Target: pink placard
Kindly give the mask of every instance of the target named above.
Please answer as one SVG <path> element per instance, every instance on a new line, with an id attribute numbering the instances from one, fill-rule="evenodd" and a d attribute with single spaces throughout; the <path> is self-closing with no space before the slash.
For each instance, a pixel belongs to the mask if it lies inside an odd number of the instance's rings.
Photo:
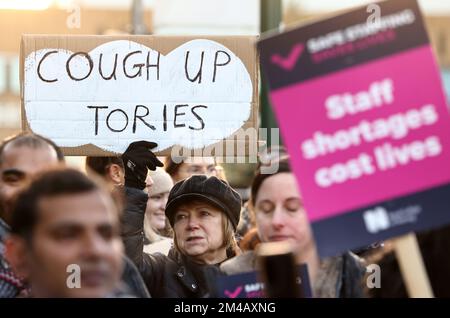
<path id="1" fill-rule="evenodd" d="M 450 182 L 450 117 L 430 45 L 420 47 L 339 71 L 329 75 L 271 91 L 271 97 L 278 120 L 283 123 L 281 127 L 283 139 L 290 152 L 292 167 L 298 179 L 310 220 L 315 221 L 343 214 L 351 210 L 430 188 Z"/>

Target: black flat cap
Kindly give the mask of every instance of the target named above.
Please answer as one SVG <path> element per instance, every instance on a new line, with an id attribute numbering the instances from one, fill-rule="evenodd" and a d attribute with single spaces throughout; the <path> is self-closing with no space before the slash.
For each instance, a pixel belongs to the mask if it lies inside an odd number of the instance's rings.
<path id="1" fill-rule="evenodd" d="M 230 220 L 235 230 L 238 224 L 240 218 L 241 204 L 241 197 L 227 182 L 213 176 L 209 177 L 202 175 L 194 175 L 186 179 L 175 184 L 169 194 L 167 205 L 166 203 L 165 213 L 172 227 L 174 226 L 174 217 L 178 206 L 183 203 L 187 203 L 196 199 L 209 203 L 223 211 Z"/>

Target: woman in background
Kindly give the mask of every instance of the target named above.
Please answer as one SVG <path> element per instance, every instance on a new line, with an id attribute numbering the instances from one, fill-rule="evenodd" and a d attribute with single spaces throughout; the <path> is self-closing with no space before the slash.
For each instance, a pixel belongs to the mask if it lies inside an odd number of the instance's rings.
<path id="1" fill-rule="evenodd" d="M 156 171 L 149 171 L 148 178 L 152 180 L 152 182 L 147 182 L 146 190 L 148 193 L 148 199 L 144 219 L 144 231 L 145 235 L 144 250 L 147 253 L 154 253 L 159 252 L 167 255 L 172 245 L 172 230 L 169 222 L 165 214 L 165 209 L 168 199 L 169 193 L 173 186 L 173 182 L 169 174 L 165 172 L 162 168 L 157 168 Z"/>
<path id="2" fill-rule="evenodd" d="M 307 264 L 314 297 L 334 298 L 339 297 L 363 297 L 362 279 L 365 273 L 365 269 L 358 257 L 349 252 L 338 257 L 328 258 L 321 261 L 318 254 L 308 218 L 303 205 L 303 201 L 297 187 L 296 179 L 290 169 L 287 158 L 279 161 L 279 170 L 274 174 L 262 174 L 259 170 L 255 177 L 251 189 L 250 209 L 255 215 L 256 226 L 259 238 L 263 242 L 288 241 L 296 252 L 296 259 L 298 264 Z M 221 270 L 227 274 L 234 274 L 251 271 L 257 269 L 256 255 L 254 251 L 248 251 L 238 256 L 221 264 Z"/>

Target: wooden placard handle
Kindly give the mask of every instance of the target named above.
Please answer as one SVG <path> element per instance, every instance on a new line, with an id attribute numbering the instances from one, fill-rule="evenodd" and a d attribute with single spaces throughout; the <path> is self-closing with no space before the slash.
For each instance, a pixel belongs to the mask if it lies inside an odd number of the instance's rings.
<path id="1" fill-rule="evenodd" d="M 434 297 L 432 289 L 426 270 L 416 236 L 413 232 L 398 238 L 394 239 L 394 247 L 396 255 L 402 274 L 408 294 L 412 298 L 432 298 Z"/>

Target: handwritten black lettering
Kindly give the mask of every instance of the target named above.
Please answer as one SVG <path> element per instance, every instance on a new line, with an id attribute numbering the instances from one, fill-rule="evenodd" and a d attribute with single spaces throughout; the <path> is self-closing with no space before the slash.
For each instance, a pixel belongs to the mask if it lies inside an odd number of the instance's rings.
<path id="1" fill-rule="evenodd" d="M 53 80 L 46 79 L 42 76 L 41 71 L 41 65 L 44 60 L 50 55 L 54 53 L 58 53 L 57 49 L 52 51 L 48 51 L 50 52 L 45 53 L 41 60 L 39 61 L 37 70 L 38 76 L 42 81 L 47 82 L 55 82 L 59 79 L 51 79 Z"/>
<path id="2" fill-rule="evenodd" d="M 178 109 L 182 107 L 188 107 L 188 105 L 186 104 L 181 104 L 179 105 L 175 105 L 174 116 L 174 126 L 175 128 L 184 127 L 187 125 L 183 124 L 177 124 L 177 117 L 180 116 L 185 115 L 185 113 L 178 113 Z"/>
<path id="3" fill-rule="evenodd" d="M 128 124 L 128 116 L 125 111 L 124 111 L 120 109 L 116 109 L 114 110 L 108 114 L 107 119 L 106 117 L 106 122 L 107 126 L 111 131 L 116 132 L 121 132 L 125 130 L 127 128 Z M 118 112 L 122 113 L 125 117 L 126 121 L 125 126 L 121 129 L 115 129 L 110 126 L 109 121 L 111 116 L 117 112 Z"/>
<path id="4" fill-rule="evenodd" d="M 145 64 L 135 64 L 133 65 L 133 69 L 135 68 L 139 68 L 139 71 L 137 72 L 133 75 L 128 74 L 127 69 L 126 71 L 127 60 L 133 55 L 140 53 L 142 53 L 142 51 L 138 50 L 140 51 L 133 51 L 126 55 L 123 61 L 123 71 L 126 77 L 130 78 L 134 78 L 138 76 L 141 76 L 142 70 L 142 66 L 143 68 Z"/>
<path id="5" fill-rule="evenodd" d="M 87 78 L 91 73 L 93 69 L 93 63 L 92 59 L 88 53 L 82 52 L 76 52 L 70 56 L 66 63 L 66 69 L 67 73 L 71 79 L 77 81 L 81 81 Z M 84 77 L 78 78 L 74 77 L 71 72 L 70 67 L 70 63 L 72 59 L 78 55 L 83 56 L 85 57 L 89 64 L 89 72 Z"/>
<path id="6" fill-rule="evenodd" d="M 101 109 L 108 109 L 108 106 L 87 106 L 88 109 L 95 109 L 95 135 L 98 135 L 98 110 Z"/>
<path id="7" fill-rule="evenodd" d="M 136 105 L 134 114 L 133 129 L 133 133 L 135 133 L 137 124 L 136 123 L 137 119 L 141 120 L 146 126 L 153 130 L 156 130 L 156 128 L 152 125 L 146 122 L 143 118 L 149 115 L 149 110 L 146 106 L 142 105 Z M 145 114 L 143 115 L 138 115 L 138 110 L 140 109 L 145 109 Z"/>
<path id="8" fill-rule="evenodd" d="M 113 70 L 110 76 L 104 76 L 102 69 L 102 63 L 103 53 L 101 53 L 99 59 L 99 67 L 98 65 L 99 72 L 102 78 L 106 80 L 110 80 L 112 79 L 116 80 L 116 71 L 118 58 L 118 54 L 116 52 L 114 63 Z"/>
<path id="9" fill-rule="evenodd" d="M 156 64 L 150 64 L 150 55 L 151 51 L 149 51 L 147 55 L 147 62 L 146 66 L 147 74 L 147 80 L 149 80 L 149 68 L 152 67 L 156 67 L 157 80 L 159 80 L 159 76 L 160 56 L 160 52 L 157 52 L 157 60 Z"/>
<path id="10" fill-rule="evenodd" d="M 167 106 L 165 103 L 163 110 L 163 130 L 166 131 L 167 131 Z"/>
<path id="11" fill-rule="evenodd" d="M 223 66 L 227 65 L 231 61 L 231 57 L 230 56 L 227 52 L 221 50 L 217 50 L 215 54 L 214 64 L 213 81 L 214 83 L 216 79 L 217 66 Z M 218 59 L 219 53 L 222 53 L 226 55 L 227 59 L 227 61 L 222 63 L 217 63 Z"/>
<path id="12" fill-rule="evenodd" d="M 191 110 L 192 114 L 198 119 L 201 125 L 201 127 L 199 128 L 195 128 L 191 126 L 189 126 L 190 129 L 195 130 L 200 130 L 204 129 L 205 125 L 205 124 L 203 120 L 195 111 L 196 108 L 203 108 L 207 109 L 208 107 L 204 105 L 197 105 L 191 108 Z"/>
<path id="13" fill-rule="evenodd" d="M 201 60 L 198 73 L 197 74 L 193 79 L 191 78 L 190 78 L 188 70 L 188 62 L 190 51 L 188 51 L 186 52 L 185 63 L 185 73 L 186 77 L 189 81 L 194 82 L 198 80 L 199 85 L 201 83 L 202 75 L 202 71 L 204 56 L 204 51 L 202 51 L 201 56 Z"/>

